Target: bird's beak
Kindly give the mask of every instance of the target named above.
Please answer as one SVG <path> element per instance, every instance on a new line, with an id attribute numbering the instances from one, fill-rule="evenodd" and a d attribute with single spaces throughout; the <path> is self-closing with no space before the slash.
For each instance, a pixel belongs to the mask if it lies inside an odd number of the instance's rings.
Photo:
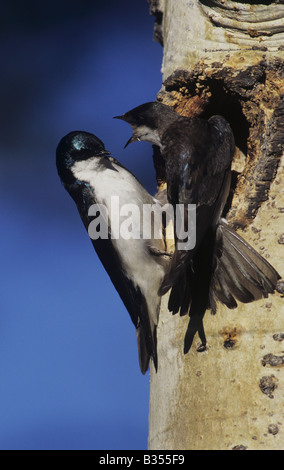
<path id="1" fill-rule="evenodd" d="M 136 142 L 134 141 L 138 141 L 141 140 L 133 135 L 132 136 L 127 142 L 124 147 L 124 149 L 131 143 Z"/>
<path id="2" fill-rule="evenodd" d="M 124 149 L 131 143 L 136 142 L 134 141 L 139 141 L 140 139 L 133 134 L 132 136 L 127 142 L 124 147 Z M 122 116 L 115 116 L 112 118 L 116 119 L 119 119 L 125 121 L 125 119 L 124 115 L 120 115 Z"/>

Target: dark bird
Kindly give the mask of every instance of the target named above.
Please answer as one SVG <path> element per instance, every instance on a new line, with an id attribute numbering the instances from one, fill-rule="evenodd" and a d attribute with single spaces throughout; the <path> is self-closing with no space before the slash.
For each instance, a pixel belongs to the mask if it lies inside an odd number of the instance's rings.
<path id="1" fill-rule="evenodd" d="M 184 222 L 186 227 L 191 215 L 188 208 L 189 204 L 196 204 L 196 244 L 191 250 L 178 249 L 178 244 L 183 241 L 176 231 L 175 238 L 176 248 L 168 269 L 159 289 L 159 295 L 163 295 L 172 288 L 168 308 L 175 313 L 180 309 L 180 314 L 185 314 L 186 308 L 190 306 L 189 314 L 190 320 L 185 338 L 184 349 L 186 353 L 191 346 L 195 333 L 198 331 L 202 344 L 200 350 L 206 348 L 206 339 L 203 327 L 203 317 L 207 308 L 211 308 L 212 313 L 216 313 L 216 300 L 221 300 L 228 308 L 235 308 L 237 304 L 236 299 L 242 302 L 250 302 L 274 292 L 277 281 L 280 277 L 273 267 L 236 233 L 221 216 L 230 190 L 231 174 L 231 164 L 235 149 L 233 133 L 227 121 L 221 116 L 213 116 L 208 120 L 195 117 L 187 118 L 176 113 L 173 108 L 158 102 L 150 102 L 137 107 L 116 118 L 122 119 L 132 126 L 133 134 L 126 145 L 132 142 L 142 140 L 159 146 L 165 167 L 168 200 L 175 207 L 181 203 L 184 208 Z"/>
<path id="2" fill-rule="evenodd" d="M 125 239 L 120 232 L 116 235 L 112 217 L 112 205 L 114 196 L 120 199 L 118 211 L 125 205 L 130 203 L 136 206 L 142 215 L 144 204 L 150 205 L 158 203 L 145 189 L 131 172 L 114 159 L 106 149 L 102 141 L 92 134 L 80 131 L 74 131 L 63 137 L 57 148 L 56 155 L 56 161 L 58 173 L 63 185 L 75 202 L 81 218 L 90 235 L 93 216 L 97 214 L 96 210 L 89 209 L 95 204 L 102 206 L 105 210 L 101 215 L 101 225 L 106 221 L 107 232 L 105 237 L 91 237 L 94 248 L 131 317 L 136 328 L 140 368 L 144 375 L 147 369 L 151 356 L 157 370 L 156 331 L 160 302 L 157 292 L 165 274 L 169 259 L 164 250 L 164 243 L 161 224 L 155 228 L 161 237 L 151 235 L 151 223 L 147 218 L 136 217 L 131 218 L 133 238 Z M 143 239 L 142 230 L 150 230 L 150 235 L 149 239 Z M 117 211 L 113 216 L 119 216 Z"/>

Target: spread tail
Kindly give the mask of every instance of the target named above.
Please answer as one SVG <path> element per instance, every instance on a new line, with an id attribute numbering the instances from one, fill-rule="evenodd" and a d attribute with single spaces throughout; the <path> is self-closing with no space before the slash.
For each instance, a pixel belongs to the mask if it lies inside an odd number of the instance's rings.
<path id="1" fill-rule="evenodd" d="M 173 266 L 184 266 L 184 257 L 190 254 L 179 252 L 174 263 L 163 281 L 160 291 L 167 290 L 173 285 L 169 301 L 169 310 L 176 314 L 179 310 L 181 316 L 188 313 L 190 318 L 184 342 L 184 353 L 188 352 L 192 344 L 195 334 L 198 332 L 202 344 L 199 350 L 203 350 L 206 346 L 206 339 L 203 326 L 203 319 L 206 309 L 210 308 L 212 313 L 216 314 L 216 301 L 220 301 L 230 309 L 237 308 L 237 302 L 248 303 L 266 297 L 275 291 L 280 276 L 270 263 L 229 226 L 225 219 L 220 219 L 218 224 L 214 241 L 213 258 L 209 254 L 210 248 L 206 250 L 207 245 L 204 244 L 193 261 L 193 267 L 189 263 L 187 270 L 182 272 L 179 268 L 174 274 Z M 209 284 L 207 276 L 211 277 Z"/>
<path id="2" fill-rule="evenodd" d="M 232 229 L 224 219 L 221 219 L 218 225 L 216 235 L 215 251 L 214 255 L 215 259 L 216 267 L 211 284 L 211 296 L 216 298 L 223 303 L 229 308 L 235 308 L 237 305 L 237 301 L 248 303 L 258 299 L 268 297 L 268 294 L 274 292 L 280 276 L 270 263 L 255 250 L 239 235 Z"/>

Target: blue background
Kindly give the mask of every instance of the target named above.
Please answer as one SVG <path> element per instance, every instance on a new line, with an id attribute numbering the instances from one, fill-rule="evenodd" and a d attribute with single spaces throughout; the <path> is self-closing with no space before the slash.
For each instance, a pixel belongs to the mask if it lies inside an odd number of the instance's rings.
<path id="1" fill-rule="evenodd" d="M 154 18 L 149 15 L 149 6 L 146 0 L 97 1 L 93 0 L 26 1 L 5 2 L 1 7 L 0 50 L 1 54 L 0 197 L 1 232 L 0 399 L 0 449 L 147 449 L 149 376 L 142 376 L 138 364 L 135 330 L 128 314 L 97 257 L 71 198 L 60 184 L 55 165 L 55 149 L 62 136 L 73 130 L 79 129 L 95 133 L 121 162 L 133 171 L 151 193 L 155 191 L 155 177 L 150 143 L 136 143 L 122 150 L 131 133 L 130 126 L 111 118 L 144 102 L 154 100 L 161 86 L 162 47 L 153 41 Z"/>

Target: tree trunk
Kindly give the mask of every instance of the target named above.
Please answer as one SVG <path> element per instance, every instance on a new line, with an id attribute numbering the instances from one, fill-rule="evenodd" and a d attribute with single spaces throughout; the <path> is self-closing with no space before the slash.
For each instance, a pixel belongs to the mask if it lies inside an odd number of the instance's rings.
<path id="1" fill-rule="evenodd" d="M 283 167 L 284 127 L 284 4 L 268 1 L 261 4 L 215 0 L 151 0 L 151 13 L 156 16 L 155 36 L 164 46 L 163 73 L 163 86 L 157 98 L 186 116 L 199 115 L 206 117 L 219 113 L 228 119 L 234 132 L 237 147 L 233 165 L 232 192 L 227 209 L 227 219 L 253 247 L 254 246 L 283 276 L 284 222 Z M 151 369 L 149 436 L 149 449 L 161 450 L 182 449 L 224 450 L 231 449 L 284 449 L 284 343 L 283 296 L 276 292 L 268 298 L 245 305 L 241 303 L 235 311 L 219 305 L 215 317 L 207 312 L 204 323 L 209 346 L 206 352 L 197 352 L 197 338 L 188 354 L 183 355 L 183 344 L 188 318 L 171 315 L 167 308 L 167 296 L 163 297 L 157 336 L 158 346 L 158 373 Z M 164 181 L 156 165 L 158 182 Z"/>

